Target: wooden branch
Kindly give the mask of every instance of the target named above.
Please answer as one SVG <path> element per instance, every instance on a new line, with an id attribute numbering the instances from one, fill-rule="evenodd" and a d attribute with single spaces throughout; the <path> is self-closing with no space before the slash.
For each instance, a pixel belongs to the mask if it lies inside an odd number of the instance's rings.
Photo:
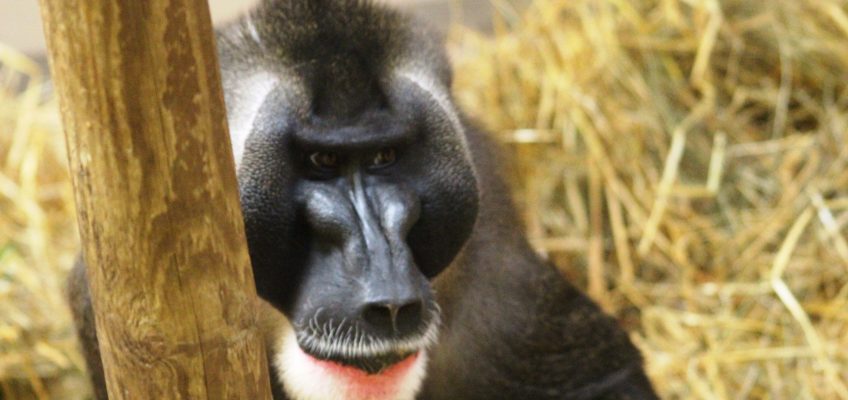
<path id="1" fill-rule="evenodd" d="M 78 214 L 108 390 L 111 399 L 270 399 L 270 389 L 263 345 L 256 326 L 256 295 L 246 247 L 209 10 L 205 0 L 41 0 L 52 70 L 62 112 Z"/>

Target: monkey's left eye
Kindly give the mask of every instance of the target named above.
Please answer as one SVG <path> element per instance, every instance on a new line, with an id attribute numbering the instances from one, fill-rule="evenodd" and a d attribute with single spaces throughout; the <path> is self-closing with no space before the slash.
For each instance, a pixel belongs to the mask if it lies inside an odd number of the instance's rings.
<path id="1" fill-rule="evenodd" d="M 397 157 L 395 149 L 391 148 L 384 148 L 376 153 L 370 162 L 369 167 L 374 168 L 380 168 L 385 167 L 391 165 L 395 162 Z"/>
<path id="2" fill-rule="evenodd" d="M 314 152 L 309 155 L 309 160 L 312 166 L 317 169 L 322 170 L 333 170 L 338 167 L 339 159 L 338 155 L 334 153 L 328 152 Z"/>

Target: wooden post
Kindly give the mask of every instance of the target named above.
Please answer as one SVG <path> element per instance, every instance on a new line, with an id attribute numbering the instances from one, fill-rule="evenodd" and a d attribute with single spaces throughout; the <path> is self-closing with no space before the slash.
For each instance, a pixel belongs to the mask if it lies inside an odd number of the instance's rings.
<path id="1" fill-rule="evenodd" d="M 206 0 L 40 0 L 53 76 L 60 102 L 77 205 L 79 223 L 108 390 L 111 399 L 270 399 L 270 389 L 263 345 L 256 325 L 256 296 L 245 241 L 210 16 Z"/>

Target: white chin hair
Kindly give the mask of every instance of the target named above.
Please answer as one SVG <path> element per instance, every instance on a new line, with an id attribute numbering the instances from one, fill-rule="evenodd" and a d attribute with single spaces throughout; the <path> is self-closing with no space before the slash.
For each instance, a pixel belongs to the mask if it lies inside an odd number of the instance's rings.
<path id="1" fill-rule="evenodd" d="M 304 353 L 299 347 L 294 330 L 286 323 L 274 357 L 274 363 L 278 373 L 277 379 L 281 382 L 287 395 L 294 400 L 413 400 L 420 389 L 426 373 L 427 356 L 425 350 L 421 350 L 413 363 L 405 373 L 390 381 L 381 383 L 379 387 L 363 389 L 362 384 L 354 381 L 350 377 L 339 374 L 330 373 L 314 359 Z"/>

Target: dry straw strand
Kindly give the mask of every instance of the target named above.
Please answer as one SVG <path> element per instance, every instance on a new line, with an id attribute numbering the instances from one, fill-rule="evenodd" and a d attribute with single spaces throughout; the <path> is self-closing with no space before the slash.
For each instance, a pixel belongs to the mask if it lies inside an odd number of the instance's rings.
<path id="1" fill-rule="evenodd" d="M 454 86 L 460 103 L 501 139 L 520 167 L 514 183 L 518 202 L 535 224 L 530 232 L 535 246 L 555 262 L 565 274 L 584 287 L 618 317 L 646 356 L 649 373 L 664 398 L 844 398 L 848 375 L 848 275 L 846 271 L 848 209 L 848 4 L 839 0 L 778 0 L 761 3 L 743 0 L 595 0 L 533 1 L 518 21 L 501 27 L 494 37 L 463 29 L 453 30 L 451 41 L 457 73 Z M 600 226 L 593 192 L 594 168 L 604 191 Z"/>

